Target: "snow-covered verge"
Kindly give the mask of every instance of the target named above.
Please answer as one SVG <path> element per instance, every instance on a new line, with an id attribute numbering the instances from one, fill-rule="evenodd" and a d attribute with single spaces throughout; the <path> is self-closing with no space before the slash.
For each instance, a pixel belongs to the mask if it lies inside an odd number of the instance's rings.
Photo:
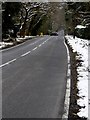
<path id="1" fill-rule="evenodd" d="M 23 38 L 24 37 L 20 37 L 16 38 L 16 41 L 20 41 L 30 39 L 35 37 L 33 36 L 26 36 Z"/>
<path id="2" fill-rule="evenodd" d="M 14 44 L 11 42 L 7 43 L 9 42 L 0 42 L 0 49 L 4 48 L 8 46 L 12 46 Z"/>
<path id="3" fill-rule="evenodd" d="M 0 49 L 9 47 L 15 45 L 19 43 L 21 43 L 28 39 L 34 38 L 36 36 L 25 36 L 24 38 L 20 37 L 17 37 L 15 41 L 13 42 L 14 41 L 11 42 L 0 42 Z M 6 40 L 8 41 L 8 39 Z"/>
<path id="4" fill-rule="evenodd" d="M 77 83 L 78 91 L 79 89 L 78 96 L 81 97 L 77 100 L 77 104 L 81 106 L 81 108 L 79 112 L 78 111 L 78 116 L 81 117 L 89 118 L 88 117 L 88 74 L 89 70 L 88 57 L 88 48 L 89 44 L 88 40 L 86 40 L 75 37 L 75 38 L 74 40 L 73 36 L 69 35 L 66 35 L 65 37 L 68 41 L 69 45 L 73 48 L 73 52 L 77 52 L 77 54 L 76 59 L 80 61 L 81 61 L 81 63 L 77 68 L 78 76 L 77 74 L 78 79 Z"/>

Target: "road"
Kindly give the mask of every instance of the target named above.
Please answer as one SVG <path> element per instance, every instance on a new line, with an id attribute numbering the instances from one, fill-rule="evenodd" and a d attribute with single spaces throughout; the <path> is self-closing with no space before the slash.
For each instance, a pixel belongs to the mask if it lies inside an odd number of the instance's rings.
<path id="1" fill-rule="evenodd" d="M 67 54 L 65 46 L 64 47 L 63 31 L 61 31 L 58 36 L 46 36 L 34 38 L 16 47 L 12 48 L 9 49 L 2 52 L 2 64 L 0 65 L 0 69 L 2 69 L 2 117 L 5 118 L 57 118 L 61 118 L 63 113 L 66 85 L 66 81 L 67 61 Z"/>

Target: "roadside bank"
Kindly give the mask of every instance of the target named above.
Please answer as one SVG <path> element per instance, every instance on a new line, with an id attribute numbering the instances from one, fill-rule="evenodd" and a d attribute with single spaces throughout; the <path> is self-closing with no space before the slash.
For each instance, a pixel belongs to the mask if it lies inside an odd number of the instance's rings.
<path id="1" fill-rule="evenodd" d="M 68 120 L 73 120 L 71 119 L 75 120 L 73 119 L 78 120 L 84 120 L 88 119 L 84 117 L 80 117 L 78 114 L 80 111 L 80 109 L 86 107 L 84 106 L 80 106 L 77 101 L 79 100 L 81 96 L 79 96 L 79 91 L 80 91 L 77 86 L 78 86 L 78 71 L 77 70 L 80 65 L 81 67 L 81 64 L 82 60 L 77 59 L 78 53 L 75 51 L 73 51 L 73 47 L 69 44 L 68 40 L 65 38 L 65 41 L 68 47 L 70 56 L 70 62 L 71 66 L 70 64 L 71 74 L 71 87 L 70 100 L 69 113 Z"/>
<path id="2" fill-rule="evenodd" d="M 28 40 L 33 39 L 31 38 L 35 38 L 35 36 L 26 36 L 23 38 L 16 38 L 11 40 L 11 41 L 7 39 L 6 41 L 0 42 L 0 48 L 1 50 L 4 49 L 12 47 L 23 43 L 27 41 Z"/>

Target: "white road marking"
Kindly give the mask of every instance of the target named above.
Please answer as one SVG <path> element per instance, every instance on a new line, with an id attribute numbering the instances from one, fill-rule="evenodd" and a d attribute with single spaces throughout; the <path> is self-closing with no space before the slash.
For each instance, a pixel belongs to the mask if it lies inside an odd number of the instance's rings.
<path id="1" fill-rule="evenodd" d="M 48 41 L 51 37 L 45 41 L 39 45 L 39 46 L 32 49 L 32 50 L 25 53 L 20 56 L 23 57 L 29 54 L 30 52 L 35 50 L 39 47 L 40 47 Z M 33 43 L 32 44 L 32 45 L 36 43 L 37 43 L 37 41 Z"/>
<path id="2" fill-rule="evenodd" d="M 12 60 L 6 63 L 8 63 L 9 64 L 17 60 L 15 59 Z"/>
<path id="3" fill-rule="evenodd" d="M 43 46 L 41 45 L 40 43 L 39 47 Z"/>
<path id="4" fill-rule="evenodd" d="M 0 68 L 5 66 L 17 60 L 18 59 L 14 59 L 1 65 L 0 64 Z"/>
<path id="5" fill-rule="evenodd" d="M 43 45 L 45 43 L 43 42 L 41 45 Z"/>
<path id="6" fill-rule="evenodd" d="M 38 47 L 35 47 L 32 51 L 36 50 Z"/>
<path id="7" fill-rule="evenodd" d="M 45 42 L 46 41 L 42 42 L 45 43 Z"/>
<path id="8" fill-rule="evenodd" d="M 65 111 L 63 115 L 62 114 L 62 119 L 64 119 L 68 120 L 69 111 L 70 99 L 70 93 L 71 83 L 70 74 L 71 76 L 70 63 L 70 57 L 68 48 L 65 42 L 65 38 L 64 41 L 64 45 L 66 46 L 68 58 L 68 66 L 67 70 L 68 68 L 67 73 L 67 79 L 66 92 L 64 104 L 64 111 Z"/>
<path id="9" fill-rule="evenodd" d="M 29 51 L 25 53 L 20 56 L 23 57 L 29 54 L 31 51 Z"/>
<path id="10" fill-rule="evenodd" d="M 44 44 L 50 39 L 51 39 L 51 37 L 42 43 L 37 47 L 36 47 L 30 51 L 27 52 L 21 55 L 21 57 L 23 57 L 27 55 L 38 48 L 39 47 L 40 47 Z M 0 68 L 5 66 L 17 60 L 18 59 L 14 59 L 12 60 L 7 62 L 1 65 L 0 64 Z M 36 44 L 34 43 L 40 42 L 38 41 L 35 42 L 30 45 Z M 45 38 L 43 38 L 39 41 L 41 41 L 43 39 Z M 17 47 L 16 45 L 15 47 Z M 23 44 L 24 44 L 24 43 L 23 42 Z M 13 46 L 13 48 L 14 48 L 14 47 Z M 10 49 L 10 48 L 9 47 L 9 49 Z M 11 49 L 12 49 L 12 48 L 11 47 Z"/>
<path id="11" fill-rule="evenodd" d="M 45 41 L 38 46 L 40 47 L 44 44 L 50 39 L 51 39 L 51 37 Z"/>
<path id="12" fill-rule="evenodd" d="M 50 39 L 51 39 L 51 37 L 45 41 L 38 46 L 39 47 L 40 47 L 44 44 Z"/>
<path id="13" fill-rule="evenodd" d="M 46 40 L 45 43 L 47 42 Z"/>
<path id="14" fill-rule="evenodd" d="M 27 41 L 25 42 L 24 42 L 15 46 L 12 46 L 12 47 L 1 50 L 0 51 L 1 52 L 13 49 L 14 48 L 16 48 L 26 43 L 27 42 L 29 42 Z M 32 43 L 29 45 L 33 45 L 43 40 L 44 39 L 46 38 L 40 38 L 40 40 Z M 37 39 L 36 37 L 35 39 Z"/>
<path id="15" fill-rule="evenodd" d="M 5 64 L 0 65 L 0 68 L 8 64 L 9 63 L 5 63 Z"/>

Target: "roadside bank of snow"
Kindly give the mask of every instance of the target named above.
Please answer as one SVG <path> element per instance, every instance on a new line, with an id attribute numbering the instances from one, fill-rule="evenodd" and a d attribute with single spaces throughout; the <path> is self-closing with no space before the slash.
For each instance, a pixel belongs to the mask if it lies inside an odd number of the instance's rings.
<path id="1" fill-rule="evenodd" d="M 15 41 L 14 42 L 12 41 L 13 42 L 8 42 L 9 39 L 6 40 L 7 42 L 2 41 L 4 42 L 0 42 L 0 49 L 1 49 L 13 46 L 23 42 L 26 40 L 34 38 L 36 36 L 25 36 L 24 38 L 20 37 L 17 37 Z"/>
<path id="2" fill-rule="evenodd" d="M 17 37 L 16 40 L 17 42 L 29 39 L 36 37 L 34 36 L 26 36 L 24 37 Z"/>
<path id="3" fill-rule="evenodd" d="M 78 76 L 77 86 L 79 90 L 78 95 L 80 97 L 77 101 L 77 103 L 80 107 L 81 105 L 81 108 L 79 112 L 78 111 L 78 115 L 79 117 L 88 118 L 88 71 L 89 67 L 88 62 L 88 44 L 89 46 L 88 40 L 86 40 L 75 37 L 75 38 L 74 40 L 73 36 L 69 35 L 66 35 L 65 37 L 68 41 L 69 45 L 73 48 L 73 52 L 77 52 L 78 56 L 77 54 L 76 60 L 81 62 L 79 63 L 81 64 L 77 65 L 77 71 L 78 73 L 77 78 Z"/>
<path id="4" fill-rule="evenodd" d="M 12 46 L 14 44 L 11 42 L 7 43 L 9 42 L 0 42 L 0 49 L 4 48 L 8 46 Z"/>

